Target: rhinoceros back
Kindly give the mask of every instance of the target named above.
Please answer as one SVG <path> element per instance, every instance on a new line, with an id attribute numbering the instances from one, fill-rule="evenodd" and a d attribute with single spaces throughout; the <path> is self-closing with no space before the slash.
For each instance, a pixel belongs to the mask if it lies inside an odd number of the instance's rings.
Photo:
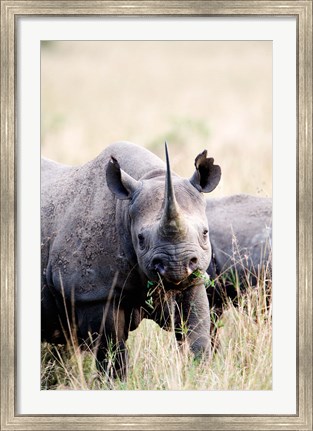
<path id="1" fill-rule="evenodd" d="M 263 262 L 266 262 L 271 252 L 272 212 L 272 202 L 270 198 L 241 194 L 220 198 L 208 199 L 206 211 L 210 229 L 210 238 L 216 261 L 220 272 L 221 272 L 231 267 L 239 270 L 247 259 L 246 265 L 249 269 L 256 268 Z"/>

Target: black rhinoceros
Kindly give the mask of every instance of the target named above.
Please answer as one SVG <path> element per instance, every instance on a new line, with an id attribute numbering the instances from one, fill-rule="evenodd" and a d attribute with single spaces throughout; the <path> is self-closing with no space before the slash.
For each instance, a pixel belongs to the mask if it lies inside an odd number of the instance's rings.
<path id="1" fill-rule="evenodd" d="M 214 286 L 207 288 L 210 305 L 220 312 L 225 299 L 236 299 L 238 287 L 242 292 L 247 285 L 255 285 L 258 280 L 263 277 L 271 278 L 272 212 L 272 202 L 271 198 L 255 196 L 244 194 L 239 194 L 218 198 L 207 199 L 206 215 L 210 228 L 210 239 L 212 251 L 212 258 L 208 270 L 210 277 L 215 280 Z"/>
<path id="2" fill-rule="evenodd" d="M 221 171 L 205 150 L 195 158 L 196 170 L 190 179 L 184 179 L 171 172 L 166 148 L 166 164 L 149 151 L 128 142 L 120 142 L 107 147 L 97 158 L 79 167 L 69 167 L 47 160 L 42 160 L 41 218 L 42 236 L 42 338 L 50 342 L 63 343 L 71 330 L 76 332 L 78 339 L 87 343 L 93 342 L 97 352 L 97 360 L 103 370 L 124 376 L 127 368 L 127 353 L 125 345 L 129 331 L 135 329 L 143 318 L 151 318 L 166 330 L 174 326 L 177 339 L 181 342 L 185 335 L 195 355 L 210 356 L 210 315 L 205 283 L 205 272 L 211 260 L 211 250 L 205 213 L 206 203 L 202 192 L 211 192 L 220 181 Z M 112 359 L 113 348 L 115 360 L 113 366 L 107 355 Z M 182 331 L 182 325 L 187 328 L 187 332 Z"/>

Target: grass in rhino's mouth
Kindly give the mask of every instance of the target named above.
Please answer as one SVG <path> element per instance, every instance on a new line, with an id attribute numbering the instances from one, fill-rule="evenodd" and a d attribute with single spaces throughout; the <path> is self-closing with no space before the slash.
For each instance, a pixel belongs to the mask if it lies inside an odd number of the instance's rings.
<path id="1" fill-rule="evenodd" d="M 199 270 L 195 270 L 189 277 L 192 279 L 198 279 L 202 281 L 205 286 L 205 288 L 212 287 L 214 287 L 214 280 L 211 280 L 210 276 L 205 272 L 204 273 Z"/>
<path id="2" fill-rule="evenodd" d="M 184 280 L 182 280 L 182 282 L 188 280 L 193 281 L 196 279 L 200 281 L 204 285 L 206 289 L 210 287 L 214 287 L 214 280 L 211 280 L 210 276 L 205 272 L 204 273 L 199 270 L 195 270 L 193 273 Z M 154 310 L 154 306 L 153 295 L 158 288 L 163 283 L 161 278 L 160 276 L 160 280 L 156 282 L 148 280 L 147 283 L 147 300 L 146 298 L 145 303 L 150 309 Z"/>

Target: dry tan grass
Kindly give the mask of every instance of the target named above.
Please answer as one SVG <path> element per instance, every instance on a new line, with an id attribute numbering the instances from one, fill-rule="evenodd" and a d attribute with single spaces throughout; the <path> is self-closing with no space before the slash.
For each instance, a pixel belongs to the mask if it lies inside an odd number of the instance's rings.
<path id="1" fill-rule="evenodd" d="M 128 140 L 151 149 L 163 158 L 163 144 L 166 139 L 169 143 L 173 168 L 181 175 L 188 176 L 192 173 L 194 156 L 206 147 L 222 168 L 223 175 L 221 184 L 213 194 L 221 195 L 243 192 L 254 194 L 271 195 L 272 171 L 272 47 L 270 42 L 207 42 L 56 42 L 42 46 L 42 78 L 41 82 L 42 108 L 42 154 L 63 163 L 76 164 L 83 163 L 93 158 L 111 143 L 120 140 Z"/>
<path id="2" fill-rule="evenodd" d="M 135 331 L 130 332 L 127 344 L 129 355 L 129 372 L 126 380 L 112 379 L 109 375 L 99 372 L 96 367 L 95 353 L 89 345 L 79 345 L 74 331 L 67 338 L 68 346 L 54 346 L 44 343 L 42 347 L 41 380 L 42 389 L 58 390 L 62 389 L 77 390 L 97 389 L 134 390 L 270 390 L 272 386 L 272 330 L 271 265 L 266 264 L 258 270 L 256 284 L 250 285 L 249 278 L 250 271 L 246 272 L 244 287 L 237 285 L 239 278 L 235 276 L 234 281 L 238 294 L 236 304 L 226 298 L 223 305 L 223 313 L 218 316 L 213 308 L 211 314 L 215 329 L 212 332 L 212 357 L 210 362 L 203 360 L 194 360 L 187 343 L 179 347 L 173 331 L 165 331 L 152 321 L 144 319 Z M 214 283 L 223 282 L 223 276 L 219 276 Z"/>
<path id="3" fill-rule="evenodd" d="M 260 283 L 256 288 L 250 289 L 240 297 L 238 308 L 231 304 L 225 305 L 225 311 L 221 319 L 217 322 L 216 347 L 210 364 L 201 361 L 195 362 L 187 346 L 179 349 L 173 332 L 162 331 L 153 321 L 144 320 L 136 331 L 131 332 L 128 341 L 130 369 L 127 381 L 113 380 L 99 373 L 96 368 L 94 355 L 89 351 L 81 351 L 77 345 L 70 344 L 67 348 L 42 344 L 42 389 L 63 389 L 76 390 L 81 389 L 152 390 L 270 390 L 272 386 L 272 321 L 270 301 L 269 306 L 265 307 L 266 295 L 264 284 Z"/>

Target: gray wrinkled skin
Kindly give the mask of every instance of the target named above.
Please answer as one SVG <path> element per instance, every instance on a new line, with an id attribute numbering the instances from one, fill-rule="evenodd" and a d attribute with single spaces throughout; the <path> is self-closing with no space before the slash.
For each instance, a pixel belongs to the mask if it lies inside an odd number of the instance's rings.
<path id="1" fill-rule="evenodd" d="M 271 273 L 272 215 L 272 199 L 263 197 L 259 197 L 243 194 L 239 194 L 221 198 L 207 199 L 206 213 L 208 222 L 210 226 L 210 239 L 213 255 L 208 271 L 209 275 L 218 280 L 222 275 L 226 281 L 226 291 L 222 291 L 222 286 L 217 282 L 214 289 L 208 291 L 210 305 L 217 308 L 221 307 L 223 300 L 222 296 L 226 296 L 232 299 L 236 298 L 236 292 L 231 283 L 227 283 L 227 278 L 230 273 L 239 275 L 242 290 L 248 277 L 249 283 L 254 284 L 263 266 Z"/>
<path id="2" fill-rule="evenodd" d="M 125 344 L 129 330 L 135 329 L 143 318 L 150 318 L 166 329 L 171 329 L 173 316 L 177 340 L 183 341 L 181 326 L 187 324 L 188 330 L 187 339 L 195 355 L 204 354 L 209 356 L 210 346 L 210 321 L 208 301 L 203 281 L 191 276 L 196 269 L 204 273 L 210 262 L 211 250 L 205 213 L 205 200 L 202 194 L 215 188 L 220 178 L 220 168 L 213 164 L 213 159 L 207 159 L 204 151 L 195 161 L 196 171 L 190 180 L 183 179 L 168 170 L 160 159 L 148 151 L 131 143 L 121 142 L 109 146 L 97 158 L 86 164 L 78 167 L 64 166 L 48 160 L 42 159 L 41 195 L 42 257 L 42 338 L 50 342 L 63 343 L 74 326 L 79 340 L 96 345 L 98 363 L 108 372 L 107 350 L 113 346 L 116 356 L 113 373 L 125 377 L 127 365 L 127 354 Z M 157 287 L 152 293 L 147 286 L 148 281 L 154 282 Z M 147 301 L 152 298 L 152 306 L 147 306 Z M 157 285 L 162 278 L 162 285 Z"/>

